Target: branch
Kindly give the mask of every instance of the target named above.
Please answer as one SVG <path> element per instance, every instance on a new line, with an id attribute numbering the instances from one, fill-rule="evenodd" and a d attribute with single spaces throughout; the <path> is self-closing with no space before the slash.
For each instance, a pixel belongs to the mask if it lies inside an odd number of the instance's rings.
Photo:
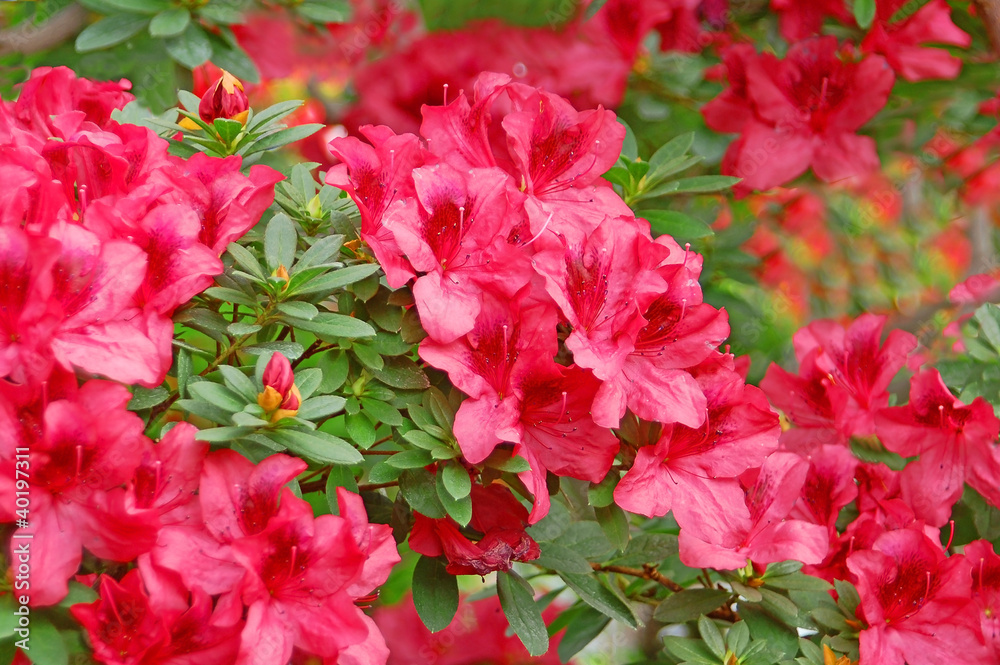
<path id="1" fill-rule="evenodd" d="M 1000 0 L 973 0 L 977 10 L 984 24 L 992 46 L 994 54 L 1000 55 Z"/>
<path id="2" fill-rule="evenodd" d="M 663 575 L 651 564 L 643 564 L 642 568 L 636 568 L 612 565 L 605 566 L 597 563 L 591 563 L 591 567 L 598 572 L 611 572 L 654 581 L 676 593 L 684 591 L 684 587 Z M 734 623 L 739 620 L 738 614 L 732 611 L 727 605 L 710 612 L 706 616 Z"/>
<path id="3" fill-rule="evenodd" d="M 25 55 L 51 49 L 79 32 L 87 22 L 88 12 L 81 6 L 75 3 L 50 16 L 42 23 L 37 25 L 28 20 L 8 29 L 0 30 L 0 56 L 16 53 Z"/>

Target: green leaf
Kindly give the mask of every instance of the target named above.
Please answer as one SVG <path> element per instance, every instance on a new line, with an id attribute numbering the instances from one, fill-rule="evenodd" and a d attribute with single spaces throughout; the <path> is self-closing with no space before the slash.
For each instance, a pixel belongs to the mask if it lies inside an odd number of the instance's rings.
<path id="1" fill-rule="evenodd" d="M 598 579 L 591 575 L 584 575 L 572 573 L 560 572 L 560 576 L 567 584 L 584 602 L 613 619 L 620 621 L 633 628 L 637 628 L 640 624 L 629 606 L 602 584 Z"/>
<path id="2" fill-rule="evenodd" d="M 340 3 L 319 2 L 307 1 L 295 6 L 295 11 L 302 16 L 315 23 L 345 23 L 351 18 L 352 14 L 350 5 L 346 2 Z"/>
<path id="3" fill-rule="evenodd" d="M 471 521 L 472 515 L 472 501 L 470 496 L 466 496 L 459 499 L 452 497 L 445 486 L 443 473 L 440 470 L 437 476 L 437 482 L 436 486 L 438 497 L 449 516 L 456 521 L 459 525 L 464 527 Z M 425 454 L 427 451 L 418 451 Z"/>
<path id="4" fill-rule="evenodd" d="M 69 661 L 69 655 L 63 637 L 58 629 L 45 614 L 32 613 L 30 628 L 30 649 L 27 654 L 35 665 L 67 665 Z"/>
<path id="5" fill-rule="evenodd" d="M 242 411 L 247 402 L 236 393 L 223 385 L 208 381 L 200 381 L 189 385 L 189 391 L 194 397 L 205 401 L 227 411 L 233 412 Z"/>
<path id="6" fill-rule="evenodd" d="M 443 557 L 433 557 L 421 556 L 414 567 L 412 581 L 413 602 L 418 615 L 430 632 L 437 632 L 449 626 L 457 611 L 459 600 L 457 578 L 446 571 L 446 562 Z"/>
<path id="7" fill-rule="evenodd" d="M 215 133 L 225 146 L 231 146 L 233 143 L 243 131 L 243 126 L 239 121 L 225 118 L 216 118 L 212 124 Z"/>
<path id="8" fill-rule="evenodd" d="M 798 652 L 798 634 L 796 629 L 786 624 L 758 605 L 741 602 L 738 607 L 741 618 L 746 621 L 751 635 L 754 640 L 766 640 L 772 652 L 777 656 L 776 660 L 794 657 Z"/>
<path id="9" fill-rule="evenodd" d="M 212 47 L 212 62 L 219 67 L 228 71 L 238 78 L 245 82 L 255 84 L 260 82 L 260 73 L 256 66 L 247 53 L 237 44 L 230 43 L 208 32 L 209 41 Z M 207 10 L 218 9 L 222 3 L 213 2 L 203 6 L 199 10 L 199 16 L 206 17 Z M 241 22 L 241 18 L 237 16 L 235 21 L 229 21 L 235 23 Z M 221 23 L 217 19 L 215 23 Z"/>
<path id="10" fill-rule="evenodd" d="M 468 471 L 460 464 L 447 464 L 443 466 L 442 475 L 443 484 L 447 492 L 455 499 L 461 499 L 470 495 L 472 484 Z"/>
<path id="11" fill-rule="evenodd" d="M 710 175 L 706 176 L 697 176 L 676 180 L 677 186 L 670 194 L 693 193 L 703 193 L 714 192 L 730 188 L 742 179 L 730 176 L 721 176 Z"/>
<path id="12" fill-rule="evenodd" d="M 1000 307 L 992 304 L 986 304 L 975 311 L 974 316 L 979 325 L 979 330 L 982 334 L 997 351 L 1000 351 Z"/>
<path id="13" fill-rule="evenodd" d="M 396 427 L 403 425 L 403 418 L 399 410 L 383 401 L 362 397 L 360 401 L 363 409 L 376 423 L 385 424 Z"/>
<path id="14" fill-rule="evenodd" d="M 860 597 L 858 592 L 854 585 L 849 582 L 841 580 L 834 580 L 834 586 L 838 595 L 837 606 L 846 614 L 850 616 L 855 615 L 857 608 L 860 603 Z"/>
<path id="15" fill-rule="evenodd" d="M 218 369 L 222 376 L 227 386 L 234 392 L 245 399 L 247 403 L 255 403 L 257 399 L 258 390 L 251 379 L 246 376 L 242 370 L 230 365 L 220 365 Z"/>
<path id="16" fill-rule="evenodd" d="M 876 0 L 854 0 L 854 4 L 853 11 L 855 19 L 859 27 L 866 31 L 871 26 L 876 14 Z"/>
<path id="17" fill-rule="evenodd" d="M 701 588 L 699 589 L 687 589 L 673 594 L 658 605 L 653 615 L 656 620 L 665 623 L 684 623 L 696 619 L 699 615 L 707 614 L 719 608 L 732 594 L 727 591 L 716 589 Z"/>
<path id="18" fill-rule="evenodd" d="M 264 240 L 264 249 L 266 261 L 269 269 L 273 272 L 281 266 L 287 268 L 291 267 L 294 261 L 298 237 L 295 227 L 289 217 L 283 213 L 276 213 L 267 224 Z"/>
<path id="19" fill-rule="evenodd" d="M 346 286 L 362 280 L 375 273 L 381 268 L 378 264 L 358 264 L 335 270 L 317 277 L 295 288 L 289 288 L 289 293 L 302 294 L 312 294 L 316 293 L 329 294 Z"/>
<path id="20" fill-rule="evenodd" d="M 305 103 L 301 100 L 286 100 L 273 105 L 255 114 L 253 118 L 248 124 L 248 130 L 252 132 L 261 129 L 267 124 L 281 119 L 289 115 L 299 108 Z M 329 242 L 342 242 L 343 237 L 334 235 L 324 238 Z M 322 240 L 316 243 L 320 244 Z"/>
<path id="21" fill-rule="evenodd" d="M 698 629 L 700 635 L 710 650 L 718 657 L 722 659 L 726 652 L 726 646 L 721 633 L 719 629 L 713 621 L 702 614 L 698 619 Z"/>
<path id="22" fill-rule="evenodd" d="M 251 143 L 247 143 L 248 147 L 240 150 L 241 155 L 248 156 L 256 153 L 279 148 L 306 138 L 312 135 L 326 126 L 318 123 L 309 123 L 288 128 L 269 134 Z"/>
<path id="23" fill-rule="evenodd" d="M 106 48 L 123 42 L 140 32 L 149 22 L 149 18 L 130 14 L 118 14 L 100 20 L 86 27 L 77 37 L 75 43 L 76 50 L 81 53 Z"/>
<path id="24" fill-rule="evenodd" d="M 429 382 L 425 373 L 414 361 L 406 357 L 388 357 L 383 359 L 383 368 L 371 372 L 375 378 L 389 386 L 403 390 L 422 390 L 429 387 Z"/>
<path id="25" fill-rule="evenodd" d="M 443 519 L 447 514 L 437 494 L 435 476 L 424 469 L 412 469 L 404 472 L 400 477 L 399 486 L 404 498 L 413 509 L 433 519 Z"/>
<path id="26" fill-rule="evenodd" d="M 373 371 L 378 371 L 384 367 L 384 361 L 381 355 L 373 348 L 365 344 L 357 343 L 352 346 L 352 352 L 361 362 L 365 367 Z"/>
<path id="27" fill-rule="evenodd" d="M 345 440 L 320 430 L 308 432 L 304 431 L 286 429 L 269 432 L 268 437 L 295 453 L 320 463 L 344 465 L 350 465 L 357 464 L 363 461 L 362 455 Z"/>
<path id="28" fill-rule="evenodd" d="M 280 302 L 277 307 L 280 312 L 291 317 L 307 320 L 311 320 L 317 316 L 319 312 L 318 308 L 311 303 L 299 301 Z"/>
<path id="29" fill-rule="evenodd" d="M 575 655 L 597 637 L 610 622 L 610 619 L 592 608 L 583 605 L 568 624 L 559 644 L 557 652 L 561 662 L 566 663 Z"/>
<path id="30" fill-rule="evenodd" d="M 190 23 L 181 35 L 166 40 L 166 49 L 169 55 L 176 61 L 187 68 L 192 69 L 206 62 L 212 55 L 212 48 L 208 38 L 203 30 L 196 23 Z"/>
<path id="31" fill-rule="evenodd" d="M 595 514 L 598 522 L 608 539 L 620 552 L 624 552 L 629 542 L 630 532 L 628 519 L 624 511 L 614 503 L 608 506 L 595 508 Z"/>
<path id="32" fill-rule="evenodd" d="M 667 635 L 663 638 L 665 648 L 671 655 L 685 663 L 697 663 L 701 665 L 719 665 L 719 659 L 714 656 L 702 640 Z"/>
<path id="33" fill-rule="evenodd" d="M 268 357 L 275 352 L 280 352 L 290 360 L 294 360 L 300 357 L 304 353 L 304 349 L 301 344 L 295 342 L 281 341 L 272 341 L 243 347 L 242 351 L 248 354 L 262 356 L 267 355 Z"/>
<path id="34" fill-rule="evenodd" d="M 227 245 L 227 251 L 233 258 L 237 264 L 250 274 L 263 282 L 267 282 L 267 276 L 254 255 L 249 250 L 234 242 Z"/>
<path id="35" fill-rule="evenodd" d="M 254 309 L 257 309 L 259 305 L 255 298 L 241 291 L 235 289 L 220 287 L 210 287 L 202 293 L 224 302 L 241 304 Z"/>
<path id="36" fill-rule="evenodd" d="M 301 330 L 312 333 L 324 341 L 337 342 L 345 338 L 359 338 L 374 337 L 375 331 L 373 327 L 365 321 L 346 315 L 328 312 L 321 312 L 314 318 L 309 320 L 290 317 L 286 319 L 289 325 Z"/>
<path id="37" fill-rule="evenodd" d="M 234 426 L 230 427 L 222 427 L 200 430 L 196 436 L 196 440 L 213 443 L 219 443 L 231 441 L 253 433 L 254 429 L 250 427 L 240 426 Z"/>
<path id="38" fill-rule="evenodd" d="M 680 135 L 672 139 L 658 149 L 649 159 L 650 168 L 653 173 L 659 168 L 666 164 L 684 156 L 691 149 L 694 139 L 694 132 L 690 132 Z"/>
<path id="39" fill-rule="evenodd" d="M 418 469 L 432 464 L 434 461 L 428 451 L 420 449 L 407 450 L 393 454 L 392 456 L 385 460 L 386 464 L 401 469 Z"/>
<path id="40" fill-rule="evenodd" d="M 749 629 L 745 621 L 737 621 L 728 631 L 726 635 L 726 644 L 729 650 L 738 656 L 742 654 L 750 642 L 750 636 Z"/>
<path id="41" fill-rule="evenodd" d="M 652 210 L 648 211 L 641 211 L 637 214 L 649 221 L 655 235 L 669 235 L 676 238 L 685 239 L 697 239 L 714 235 L 714 231 L 706 223 L 679 212 L 663 210 Z"/>
<path id="42" fill-rule="evenodd" d="M 151 388 L 145 388 L 138 386 L 133 389 L 133 395 L 128 404 L 127 408 L 132 411 L 138 411 L 150 408 L 166 401 L 170 396 L 170 391 L 162 387 Z"/>
<path id="43" fill-rule="evenodd" d="M 828 582 L 819 578 L 804 574 L 799 572 L 789 574 L 785 575 L 767 576 L 764 578 L 767 586 L 784 589 L 823 591 L 833 588 Z"/>
<path id="44" fill-rule="evenodd" d="M 593 560 L 598 559 L 602 560 L 614 551 L 614 547 L 610 543 L 601 527 L 596 522 L 590 521 L 572 522 L 565 532 L 554 541 L 563 546 L 572 549 L 585 558 Z"/>
<path id="45" fill-rule="evenodd" d="M 638 148 L 635 134 L 631 127 L 619 116 L 616 120 L 625 127 L 626 132 L 620 156 L 630 161 L 634 161 L 638 159 Z"/>
<path id="46" fill-rule="evenodd" d="M 191 19 L 191 15 L 188 9 L 182 7 L 169 9 L 158 14 L 151 19 L 149 26 L 149 31 L 151 36 L 160 38 L 167 37 L 172 37 L 181 33 L 186 29 Z"/>
<path id="47" fill-rule="evenodd" d="M 402 474 L 404 470 L 389 465 L 384 461 L 380 461 L 371 468 L 368 475 L 368 482 L 373 483 L 383 483 L 397 480 Z"/>
<path id="48" fill-rule="evenodd" d="M 640 533 L 631 539 L 625 551 L 621 556 L 611 559 L 610 563 L 617 565 L 630 566 L 661 562 L 678 553 L 678 536 L 670 534 L 648 533 Z"/>
<path id="49" fill-rule="evenodd" d="M 537 559 L 532 561 L 534 565 L 560 572 L 583 574 L 591 574 L 593 570 L 589 562 L 573 550 L 551 542 L 540 543 L 541 556 Z"/>
<path id="50" fill-rule="evenodd" d="M 609 506 L 614 502 L 613 493 L 621 478 L 619 470 L 611 470 L 600 483 L 591 483 L 588 492 L 588 498 L 590 505 L 596 508 Z"/>
<path id="51" fill-rule="evenodd" d="M 511 627 L 531 656 L 540 656 L 548 651 L 549 641 L 547 631 L 539 609 L 534 600 L 532 588 L 525 580 L 515 573 L 498 571 L 497 576 L 497 591 L 503 611 Z"/>
<path id="52" fill-rule="evenodd" d="M 348 436 L 361 448 L 366 449 L 373 445 L 376 437 L 376 430 L 370 419 L 366 415 L 359 413 L 353 414 L 349 413 L 345 415 L 345 424 Z"/>
<path id="53" fill-rule="evenodd" d="M 319 395 L 303 401 L 299 408 L 297 416 L 303 419 L 313 421 L 323 419 L 336 414 L 342 411 L 346 401 L 343 397 L 332 395 Z"/>

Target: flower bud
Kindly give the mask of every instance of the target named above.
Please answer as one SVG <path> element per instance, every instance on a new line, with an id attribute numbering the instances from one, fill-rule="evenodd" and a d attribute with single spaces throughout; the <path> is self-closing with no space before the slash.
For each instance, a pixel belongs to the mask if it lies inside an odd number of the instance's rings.
<path id="1" fill-rule="evenodd" d="M 294 374 L 289 361 L 282 353 L 278 352 L 273 354 L 268 363 L 263 374 L 263 382 L 265 389 L 270 386 L 280 395 L 282 399 L 288 394 L 292 387 L 294 382 Z"/>
<path id="2" fill-rule="evenodd" d="M 220 118 L 232 119 L 244 123 L 248 114 L 249 104 L 248 99 L 241 82 L 229 72 L 223 70 L 222 77 L 211 87 L 202 96 L 198 111 L 201 119 L 208 123 L 212 123 L 215 119 Z"/>
<path id="3" fill-rule="evenodd" d="M 284 398 L 279 409 L 276 410 L 271 417 L 271 422 L 276 422 L 286 417 L 294 417 L 298 412 L 301 402 L 301 395 L 297 387 L 293 384 L 287 395 Z"/>
<path id="4" fill-rule="evenodd" d="M 279 408 L 283 401 L 283 395 L 271 386 L 266 386 L 264 391 L 258 394 L 257 404 L 267 412 L 273 411 Z"/>

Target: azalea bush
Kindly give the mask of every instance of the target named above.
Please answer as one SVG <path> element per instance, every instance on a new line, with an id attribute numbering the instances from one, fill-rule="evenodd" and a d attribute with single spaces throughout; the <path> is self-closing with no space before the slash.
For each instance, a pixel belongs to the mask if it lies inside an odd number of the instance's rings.
<path id="1" fill-rule="evenodd" d="M 318 1 L 285 3 L 88 0 L 1 7 L 0 166 L 0 561 L 0 653 L 6 662 L 52 665 L 335 665 L 526 663 L 942 665 L 957 658 L 1000 663 L 1000 273 L 996 231 L 1000 10 L 992 1 L 688 0 L 514 3 Z"/>

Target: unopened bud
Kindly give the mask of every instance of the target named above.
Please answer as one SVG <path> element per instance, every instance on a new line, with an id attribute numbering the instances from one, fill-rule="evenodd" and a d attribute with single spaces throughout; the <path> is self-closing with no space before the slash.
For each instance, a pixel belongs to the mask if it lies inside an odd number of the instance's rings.
<path id="1" fill-rule="evenodd" d="M 245 123 L 248 114 L 249 102 L 241 82 L 229 72 L 223 70 L 223 76 L 202 96 L 198 111 L 201 119 L 208 123 L 212 123 L 215 119 L 220 118 L 230 119 Z"/>
<path id="2" fill-rule="evenodd" d="M 271 357 L 266 367 L 262 377 L 264 386 L 274 388 L 283 399 L 288 394 L 292 387 L 294 382 L 294 374 L 289 361 L 281 352 L 275 352 Z M 275 408 L 279 405 L 277 405 L 271 408 Z"/>
<path id="3" fill-rule="evenodd" d="M 258 394 L 257 401 L 258 405 L 267 412 L 273 411 L 281 406 L 283 399 L 282 394 L 277 391 L 273 386 L 266 386 L 264 391 Z"/>

